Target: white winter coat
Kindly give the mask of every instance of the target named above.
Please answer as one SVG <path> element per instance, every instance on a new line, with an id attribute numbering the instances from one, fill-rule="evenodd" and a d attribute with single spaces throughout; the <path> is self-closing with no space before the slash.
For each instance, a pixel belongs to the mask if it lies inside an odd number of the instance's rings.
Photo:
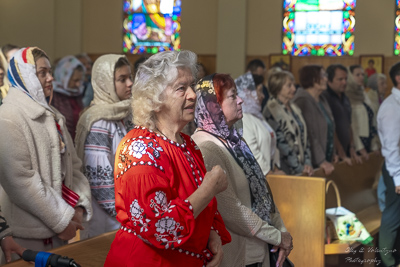
<path id="1" fill-rule="evenodd" d="M 42 239 L 52 237 L 64 230 L 71 220 L 74 214 L 74 209 L 63 200 L 61 192 L 63 179 L 66 186 L 76 192 L 80 197 L 77 206 L 83 206 L 86 211 L 84 221 L 90 219 L 92 213 L 90 188 L 87 179 L 80 171 L 81 163 L 76 154 L 72 140 L 65 125 L 65 118 L 53 108 L 54 114 L 42 106 L 18 89 L 11 88 L 7 97 L 0 108 L 0 182 L 6 193 L 1 192 L 1 204 L 3 213 L 13 230 L 14 236 L 23 238 Z M 66 146 L 66 151 L 62 157 L 60 150 L 60 143 L 54 116 L 60 125 Z M 64 164 L 62 169 L 62 159 Z"/>

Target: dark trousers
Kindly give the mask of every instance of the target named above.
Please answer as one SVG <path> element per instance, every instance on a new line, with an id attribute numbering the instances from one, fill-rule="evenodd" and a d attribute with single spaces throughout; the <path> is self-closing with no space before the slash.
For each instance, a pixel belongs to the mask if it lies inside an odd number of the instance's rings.
<path id="1" fill-rule="evenodd" d="M 386 206 L 382 214 L 381 224 L 380 228 L 379 237 L 379 249 L 381 258 L 385 266 L 393 266 L 396 264 L 393 251 L 394 252 L 396 240 L 399 231 L 400 225 L 400 195 L 395 193 L 395 187 L 393 179 L 389 174 L 384 163 L 382 170 L 383 179 L 386 186 L 386 199 L 385 204 Z"/>

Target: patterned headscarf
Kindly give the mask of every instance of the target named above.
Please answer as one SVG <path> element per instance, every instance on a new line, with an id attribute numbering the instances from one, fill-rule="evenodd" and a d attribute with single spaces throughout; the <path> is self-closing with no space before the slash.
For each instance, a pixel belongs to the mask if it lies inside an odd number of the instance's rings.
<path id="1" fill-rule="evenodd" d="M 250 71 L 235 79 L 235 82 L 238 92 L 239 97 L 243 99 L 242 109 L 244 113 L 249 113 L 257 117 L 263 121 L 266 121 L 261 112 L 261 106 L 257 96 L 256 86 L 252 75 Z"/>
<path id="2" fill-rule="evenodd" d="M 4 85 L 0 86 L 0 98 L 5 98 L 8 92 L 10 85 L 9 86 L 9 81 L 7 76 L 8 66 L 9 65 L 4 54 L 3 53 L 1 47 L 0 49 L 0 65 L 2 65 L 4 69 L 4 73 L 3 84 Z"/>
<path id="3" fill-rule="evenodd" d="M 131 123 L 129 115 L 131 99 L 121 101 L 117 95 L 115 89 L 114 81 L 115 65 L 119 58 L 124 57 L 123 55 L 103 55 L 96 60 L 93 66 L 92 75 L 92 82 L 94 94 L 94 98 L 89 108 L 81 115 L 77 124 L 75 140 L 76 148 L 78 156 L 83 160 L 84 154 L 84 144 L 92 126 L 95 122 L 100 120 L 117 121 L 125 119 L 124 122 L 128 129 L 128 123 Z"/>
<path id="4" fill-rule="evenodd" d="M 33 100 L 54 114 L 54 111 L 52 110 L 47 102 L 43 89 L 39 80 L 36 74 L 36 69 L 35 60 L 33 56 L 32 51 L 36 49 L 40 49 L 36 47 L 26 47 L 28 48 L 23 48 L 16 52 L 11 59 L 8 70 L 8 78 L 11 84 L 11 86 L 21 91 L 27 95 Z M 55 122 L 59 136 L 60 145 L 60 149 L 61 153 L 64 153 L 66 148 L 63 135 L 59 125 L 55 117 L 54 118 Z"/>
<path id="5" fill-rule="evenodd" d="M 16 52 L 11 59 L 8 70 L 8 79 L 12 87 L 14 87 L 18 89 L 27 95 L 36 102 L 50 111 L 53 112 L 49 106 L 46 100 L 43 89 L 39 80 L 36 74 L 36 67 L 34 58 L 31 52 L 35 49 L 40 49 L 36 47 L 26 47 L 28 48 L 23 48 Z"/>
<path id="6" fill-rule="evenodd" d="M 69 88 L 68 85 L 70 79 L 73 74 L 74 70 L 80 65 L 83 69 L 84 74 L 86 70 L 84 66 L 76 57 L 72 56 L 66 56 L 60 60 L 56 66 L 54 73 L 54 78 L 53 85 L 54 91 L 69 96 L 78 96 L 83 94 L 84 88 L 83 84 L 85 76 L 82 74 L 82 83 L 78 89 L 74 88 Z"/>
<path id="7" fill-rule="evenodd" d="M 266 180 L 260 167 L 250 149 L 242 138 L 242 128 L 238 129 L 234 127 L 228 128 L 222 109 L 217 100 L 216 93 L 213 84 L 213 79 L 214 75 L 210 75 L 205 77 L 198 82 L 196 87 L 197 103 L 195 114 L 195 120 L 198 127 L 227 142 L 228 148 L 238 164 L 241 166 L 248 180 L 252 201 L 252 210 L 261 218 L 271 224 L 271 213 L 275 213 L 275 205 Z"/>

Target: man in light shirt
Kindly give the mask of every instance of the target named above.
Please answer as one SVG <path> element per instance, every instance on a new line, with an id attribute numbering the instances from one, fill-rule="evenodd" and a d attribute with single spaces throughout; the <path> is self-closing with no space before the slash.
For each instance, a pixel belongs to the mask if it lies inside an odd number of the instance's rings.
<path id="1" fill-rule="evenodd" d="M 379 247 L 380 255 L 385 266 L 400 266 L 399 260 L 394 257 L 396 239 L 400 228 L 400 61 L 391 67 L 389 74 L 394 86 L 389 97 L 385 99 L 380 108 L 377 115 L 379 136 L 382 144 L 382 154 L 385 158 L 385 163 L 382 170 L 384 181 L 387 188 L 386 197 L 386 207 L 382 214 L 379 241 Z"/>

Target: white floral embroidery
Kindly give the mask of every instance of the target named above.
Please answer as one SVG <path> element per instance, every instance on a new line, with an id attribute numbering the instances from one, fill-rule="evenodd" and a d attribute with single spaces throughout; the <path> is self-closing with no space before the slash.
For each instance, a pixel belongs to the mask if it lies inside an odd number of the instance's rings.
<path id="1" fill-rule="evenodd" d="M 143 155 L 148 155 L 151 160 L 155 163 L 156 163 L 156 159 L 157 159 L 161 156 L 160 152 L 163 152 L 163 150 L 153 138 L 154 142 L 148 142 L 148 144 L 147 144 L 142 140 L 135 140 L 132 144 L 128 146 L 128 154 L 138 159 L 142 159 Z M 123 151 L 123 154 L 126 150 L 126 146 Z M 151 138 L 147 138 L 145 139 L 149 139 Z"/>
<path id="2" fill-rule="evenodd" d="M 169 248 L 171 243 L 172 243 L 171 247 L 173 248 L 175 242 L 179 244 L 183 241 L 180 239 L 184 236 L 180 234 L 180 231 L 184 229 L 184 227 L 179 225 L 181 224 L 176 222 L 173 218 L 169 218 L 168 216 L 164 218 L 162 218 L 155 224 L 156 228 L 156 230 L 159 234 L 156 233 L 155 236 L 157 241 L 162 242 L 161 245 L 165 245 L 165 249 Z M 172 238 L 172 240 L 167 239 L 167 237 Z"/>
<path id="3" fill-rule="evenodd" d="M 146 154 L 146 151 L 147 147 L 143 140 L 138 140 L 134 142 L 128 147 L 129 152 L 128 153 L 134 157 L 138 159 L 141 159 L 144 154 Z"/>
<path id="4" fill-rule="evenodd" d="M 140 232 L 146 232 L 148 231 L 149 223 L 151 220 L 146 218 L 146 215 L 143 215 L 143 211 L 144 211 L 139 204 L 137 199 L 135 199 L 130 206 L 130 211 L 132 216 L 131 219 L 133 221 L 133 225 L 136 226 L 140 226 Z"/>
<path id="5" fill-rule="evenodd" d="M 174 243 L 181 243 L 183 235 L 181 235 L 181 231 L 185 228 L 178 223 L 172 218 L 167 216 L 159 219 L 155 224 L 151 224 L 155 228 L 156 232 L 154 235 L 157 241 L 161 243 L 166 249 L 174 247 Z M 167 196 L 165 192 L 161 191 L 156 191 L 154 198 L 150 200 L 150 207 L 152 211 L 155 215 L 155 217 L 162 216 L 166 212 L 171 213 L 176 205 L 171 205 L 171 202 L 168 202 Z M 133 223 L 134 227 L 140 227 L 140 232 L 147 232 L 151 221 L 144 212 L 137 199 L 135 199 L 130 206 L 131 220 Z M 138 234 L 137 236 L 145 242 L 149 242 Z"/>
<path id="6" fill-rule="evenodd" d="M 162 218 L 154 225 L 157 227 L 156 230 L 158 232 L 162 234 L 163 234 L 166 232 L 171 232 L 175 229 L 176 223 L 174 219 L 167 216 L 168 217 Z"/>
<path id="7" fill-rule="evenodd" d="M 135 199 L 130 206 L 131 209 L 130 210 L 132 217 L 133 215 L 132 220 L 135 219 L 139 219 L 142 214 L 143 210 L 140 206 L 137 199 Z"/>
<path id="8" fill-rule="evenodd" d="M 155 194 L 155 199 L 157 203 L 158 204 L 159 204 L 164 208 L 167 204 L 167 200 L 166 193 L 162 191 L 157 191 Z"/>
<path id="9" fill-rule="evenodd" d="M 168 212 L 170 213 L 175 206 L 176 205 L 171 205 L 171 204 L 167 202 L 167 197 L 165 192 L 161 191 L 157 191 L 155 194 L 154 201 L 153 199 L 149 202 L 151 202 L 150 207 L 154 209 L 153 210 L 155 213 L 155 218 L 163 214 L 160 213 Z"/>

